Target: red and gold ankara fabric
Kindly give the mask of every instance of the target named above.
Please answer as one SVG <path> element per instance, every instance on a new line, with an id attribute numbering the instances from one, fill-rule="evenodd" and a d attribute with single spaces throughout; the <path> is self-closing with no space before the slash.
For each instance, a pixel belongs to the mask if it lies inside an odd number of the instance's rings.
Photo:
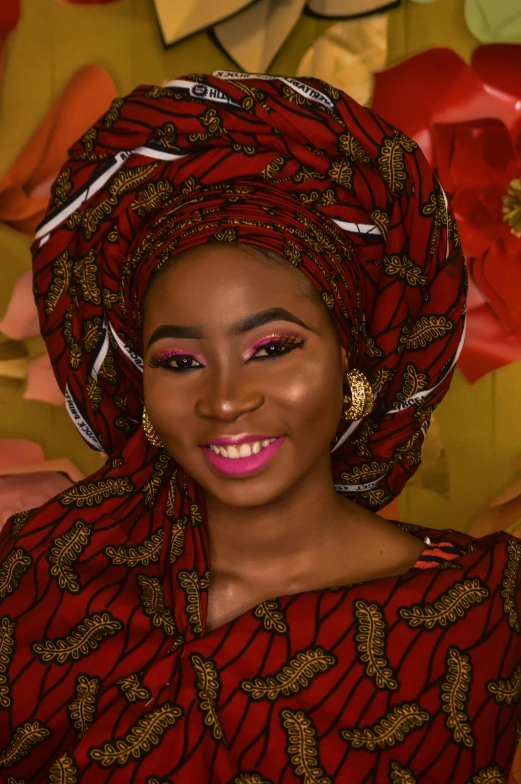
<path id="1" fill-rule="evenodd" d="M 148 445 L 139 425 L 142 407 L 140 302 L 153 271 L 171 255 L 208 240 L 253 242 L 280 252 L 315 283 L 353 361 L 370 378 L 376 398 L 373 413 L 362 423 L 341 423 L 332 450 L 333 475 L 338 490 L 376 509 L 395 497 L 419 463 L 419 450 L 432 412 L 448 388 L 464 332 L 465 271 L 457 233 L 442 190 L 415 143 L 368 110 L 323 82 L 220 73 L 176 80 L 166 87 L 142 87 L 114 102 L 108 113 L 74 146 L 54 188 L 51 208 L 34 244 L 35 291 L 43 333 L 71 414 L 87 442 L 111 455 L 103 469 L 39 509 L 13 516 L 0 535 L 0 782 L 111 784 L 253 783 L 406 781 L 430 784 L 501 780 L 508 772 L 518 734 L 521 643 L 518 589 L 521 543 L 503 532 L 477 540 L 456 531 L 402 525 L 415 536 L 461 548 L 461 556 L 396 577 L 273 599 L 220 628 L 204 633 L 210 566 L 203 492 L 165 452 Z"/>

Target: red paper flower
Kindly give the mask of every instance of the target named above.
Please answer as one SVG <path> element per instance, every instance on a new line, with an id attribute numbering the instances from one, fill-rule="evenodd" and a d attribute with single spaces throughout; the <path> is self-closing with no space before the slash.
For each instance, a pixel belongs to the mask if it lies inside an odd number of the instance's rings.
<path id="1" fill-rule="evenodd" d="M 416 140 L 433 166 L 449 198 L 457 220 L 470 274 L 467 340 L 458 365 L 472 383 L 484 374 L 521 358 L 521 77 L 521 44 L 492 44 L 480 46 L 475 50 L 469 66 L 451 49 L 439 48 L 427 50 L 377 74 L 372 108 Z"/>

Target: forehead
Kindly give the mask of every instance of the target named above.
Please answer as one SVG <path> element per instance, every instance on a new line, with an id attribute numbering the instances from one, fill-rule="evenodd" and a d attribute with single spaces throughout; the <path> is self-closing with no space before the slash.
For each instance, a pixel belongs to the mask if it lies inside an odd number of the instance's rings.
<path id="1" fill-rule="evenodd" d="M 150 299 L 157 303 L 168 300 L 204 300 L 209 305 L 215 300 L 230 300 L 239 295 L 248 296 L 254 295 L 263 300 L 275 296 L 289 300 L 305 297 L 319 303 L 321 296 L 305 275 L 282 257 L 269 258 L 254 249 L 234 244 L 213 245 L 209 244 L 191 249 L 170 260 L 157 274 L 150 287 Z"/>

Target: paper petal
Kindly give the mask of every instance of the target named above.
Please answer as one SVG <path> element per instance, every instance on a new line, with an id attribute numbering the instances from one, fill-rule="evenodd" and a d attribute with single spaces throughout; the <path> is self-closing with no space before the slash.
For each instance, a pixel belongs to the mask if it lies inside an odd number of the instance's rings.
<path id="1" fill-rule="evenodd" d="M 176 2 L 172 0 L 153 0 L 164 43 L 169 46 L 184 38 L 208 27 L 239 12 L 244 8 L 250 5 L 251 0 L 219 0 L 215 3 L 208 0 L 180 0 Z"/>
<path id="2" fill-rule="evenodd" d="M 37 400 L 59 406 L 64 405 L 64 397 L 58 385 L 51 366 L 50 360 L 47 353 L 30 360 L 28 364 L 28 377 L 26 390 L 23 396 L 25 400 Z"/>
<path id="3" fill-rule="evenodd" d="M 68 477 L 63 474 L 55 472 L 43 472 L 37 474 L 33 473 L 13 475 L 0 476 L 0 530 L 11 515 L 40 506 L 61 492 L 71 487 L 72 483 Z"/>
<path id="4" fill-rule="evenodd" d="M 478 40 L 485 43 L 494 42 L 502 42 L 521 43 L 521 7 L 518 0 L 466 0 L 464 10 L 465 20 L 470 31 Z"/>
<path id="5" fill-rule="evenodd" d="M 14 340 L 22 340 L 36 335 L 40 333 L 37 310 L 32 290 L 32 271 L 27 271 L 18 280 L 15 286 L 4 317 L 0 321 L 0 332 Z"/>
<path id="6" fill-rule="evenodd" d="M 214 32 L 220 44 L 228 54 L 245 72 L 263 73 L 266 71 L 289 34 L 298 21 L 305 4 L 305 0 L 257 0 L 239 13 L 214 27 Z"/>
<path id="7" fill-rule="evenodd" d="M 378 10 L 382 10 L 398 4 L 397 0 L 307 0 L 307 8 L 314 14 L 322 17 L 337 18 L 348 18 L 373 13 Z"/>
<path id="8" fill-rule="evenodd" d="M 474 383 L 483 376 L 506 365 L 521 360 L 521 330 L 509 333 L 505 332 L 499 321 L 474 282 L 469 277 L 469 292 L 467 302 L 468 321 L 465 343 L 458 362 L 458 367 L 463 373 L 469 383 Z"/>
<path id="9" fill-rule="evenodd" d="M 4 470 L 10 466 L 37 463 L 45 460 L 44 450 L 39 443 L 23 439 L 0 438 L 0 470 Z"/>
<path id="10" fill-rule="evenodd" d="M 43 217 L 48 202 L 50 186 L 67 156 L 67 149 L 109 106 L 116 93 L 113 83 L 106 71 L 101 67 L 90 65 L 82 68 L 75 74 L 5 175 L 0 181 L 0 220 L 22 232 L 32 236 L 36 227 Z"/>
<path id="11" fill-rule="evenodd" d="M 370 102 L 373 88 L 373 72 L 383 67 L 387 57 L 387 36 L 388 14 L 377 14 L 366 18 L 341 22 L 331 26 L 314 43 L 305 53 L 297 69 L 297 75 L 312 76 L 321 79 L 346 92 L 361 104 L 366 105 Z"/>

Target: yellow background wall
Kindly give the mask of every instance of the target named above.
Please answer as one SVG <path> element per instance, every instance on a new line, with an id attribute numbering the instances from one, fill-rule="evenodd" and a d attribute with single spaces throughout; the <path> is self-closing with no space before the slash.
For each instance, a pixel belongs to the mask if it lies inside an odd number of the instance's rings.
<path id="1" fill-rule="evenodd" d="M 76 6 L 50 0 L 25 0 L 21 22 L 9 39 L 0 97 L 0 177 L 7 169 L 76 70 L 86 64 L 97 64 L 108 70 L 120 95 L 130 91 L 137 83 L 156 83 L 195 71 L 204 72 L 236 67 L 205 33 L 197 34 L 168 49 L 164 49 L 151 0 L 123 0 L 107 6 Z M 436 414 L 450 475 L 450 499 L 420 486 L 423 475 L 417 476 L 415 486 L 407 486 L 400 500 L 401 519 L 439 528 L 451 527 L 466 531 L 474 516 L 517 477 L 516 462 L 521 455 L 521 416 L 518 409 L 521 390 L 521 362 L 489 375 L 470 387 L 458 370 L 452 388 Z M 3 380 L 0 386 L 0 437 L 26 438 L 41 443 L 47 458 L 69 457 L 86 475 L 100 466 L 100 457 L 83 444 L 64 408 L 22 399 L 24 383 L 17 380 Z M 463 0 L 441 0 L 427 5 L 402 0 L 402 7 L 389 12 L 389 64 L 431 46 L 443 45 L 452 47 L 468 60 L 477 42 L 466 27 L 463 16 Z M 4 225 L 0 225 L 0 316 L 4 312 L 16 279 L 30 266 L 29 241 Z M 269 70 L 273 73 L 294 73 L 303 53 L 331 22 L 303 16 Z M 42 353 L 39 337 L 25 342 L 29 356 Z"/>

